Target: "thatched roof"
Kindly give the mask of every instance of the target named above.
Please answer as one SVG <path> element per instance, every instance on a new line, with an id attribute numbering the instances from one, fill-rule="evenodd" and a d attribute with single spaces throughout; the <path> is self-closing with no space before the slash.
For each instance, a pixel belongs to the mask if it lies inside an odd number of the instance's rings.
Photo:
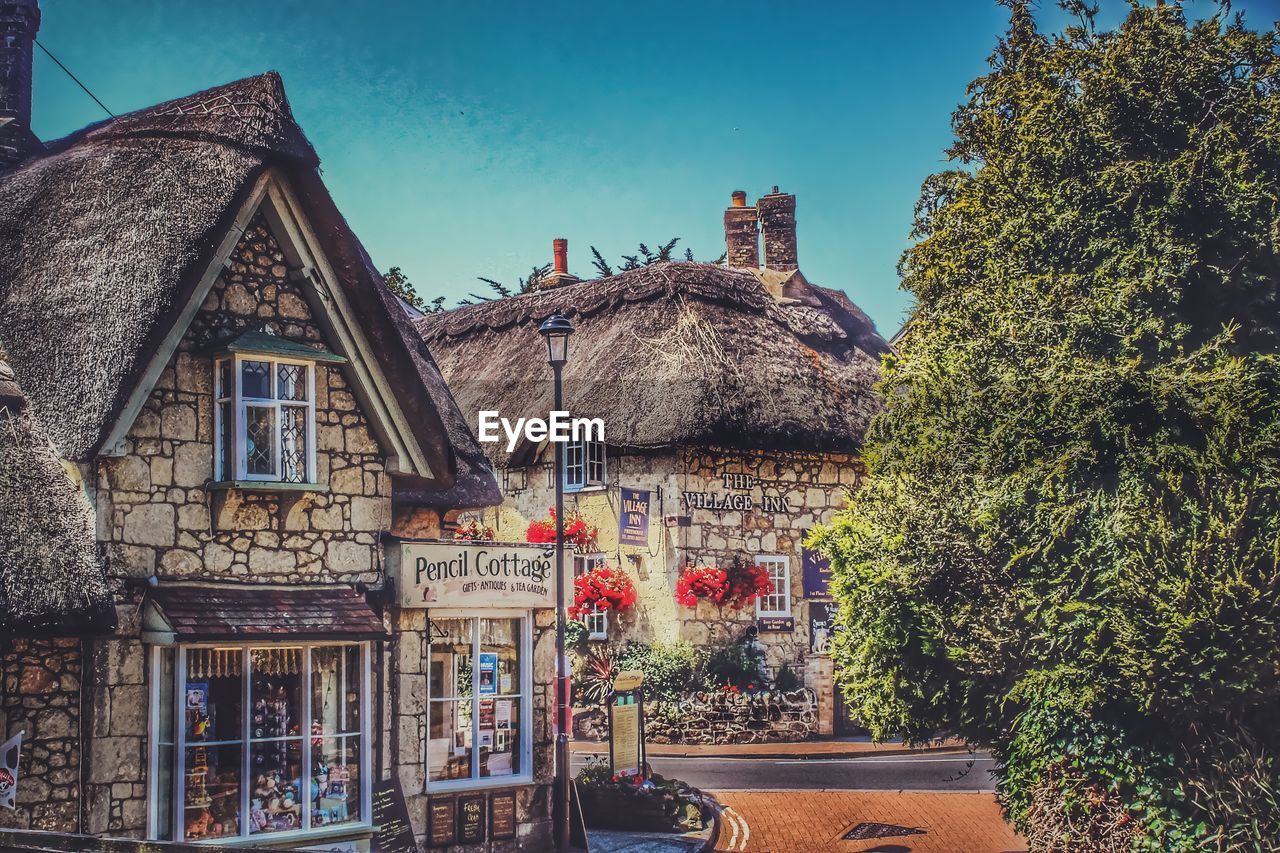
<path id="1" fill-rule="evenodd" d="M 422 317 L 414 321 L 472 424 L 480 409 L 495 410 L 507 418 L 547 413 L 551 399 L 549 372 L 537 325 L 552 313 L 564 313 L 576 326 L 564 380 L 567 407 L 575 416 L 604 417 L 608 444 L 638 448 L 700 443 L 763 449 L 856 450 L 878 405 L 870 388 L 878 373 L 878 356 L 888 348 L 870 320 L 841 293 L 809 284 L 800 273 L 734 269 L 697 262 L 659 263 L 603 279 L 580 282 Z M 504 448 L 489 444 L 490 456 L 502 465 L 509 460 Z"/>
<path id="2" fill-rule="evenodd" d="M 113 628 L 114 613 L 106 583 L 105 568 L 97 553 L 91 509 L 82 491 L 70 480 L 44 430 L 24 402 L 10 367 L 0 360 L 0 637 L 58 634 L 80 635 Z"/>
<path id="3" fill-rule="evenodd" d="M 36 412 L 65 458 L 87 459 L 99 449 L 147 360 L 174 321 L 260 175 L 270 167 L 281 171 L 293 186 L 394 387 L 398 388 L 410 425 L 439 479 L 409 484 L 427 490 L 451 489 L 458 499 L 480 505 L 499 499 L 491 470 L 437 371 L 318 176 L 318 158 L 291 114 L 280 77 L 272 71 L 100 123 L 53 143 L 0 175 L 0 330 Z"/>

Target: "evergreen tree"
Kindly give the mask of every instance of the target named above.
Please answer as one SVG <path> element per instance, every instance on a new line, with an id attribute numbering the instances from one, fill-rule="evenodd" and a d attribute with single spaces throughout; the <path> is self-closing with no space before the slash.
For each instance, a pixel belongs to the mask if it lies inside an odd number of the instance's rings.
<path id="1" fill-rule="evenodd" d="M 1224 8 L 1208 20 L 1190 22 L 1180 5 L 1132 6 L 1120 28 L 1102 32 L 1084 2 L 1065 3 L 1079 22 L 1052 37 L 1038 30 L 1028 2 L 1010 2 L 1011 26 L 954 118 L 953 169 L 927 179 L 900 274 L 916 305 L 897 354 L 886 359 L 881 387 L 886 407 L 867 440 L 867 484 L 815 543 L 832 555 L 841 628 L 835 646 L 839 682 L 876 737 L 956 735 L 994 750 L 1001 801 L 1035 850 L 1269 850 L 1280 835 L 1280 317 L 1280 33 L 1252 31 Z"/>

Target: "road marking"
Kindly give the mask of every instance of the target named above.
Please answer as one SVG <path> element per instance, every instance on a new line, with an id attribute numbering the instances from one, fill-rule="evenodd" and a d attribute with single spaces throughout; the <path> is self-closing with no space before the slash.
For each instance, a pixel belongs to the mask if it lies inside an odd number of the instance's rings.
<path id="1" fill-rule="evenodd" d="M 750 828 L 745 818 L 730 807 L 725 807 L 721 813 L 728 821 L 732 830 L 726 851 L 746 851 L 748 841 L 750 837 Z"/>
<path id="2" fill-rule="evenodd" d="M 773 761 L 774 764 L 803 764 L 807 765 L 822 764 L 880 763 L 889 764 L 951 763 L 967 763 L 971 762 L 975 764 L 992 763 L 994 759 L 988 758 L 973 758 L 965 757 L 943 758 L 919 758 L 913 759 L 889 757 L 865 757 L 863 758 L 831 759 L 794 759 Z"/>

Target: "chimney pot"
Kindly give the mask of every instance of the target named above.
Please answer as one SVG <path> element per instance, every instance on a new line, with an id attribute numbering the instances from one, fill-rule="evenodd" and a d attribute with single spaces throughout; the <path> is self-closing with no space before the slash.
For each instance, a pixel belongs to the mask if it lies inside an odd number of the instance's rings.
<path id="1" fill-rule="evenodd" d="M 567 251 L 567 238 L 554 238 L 553 244 L 554 272 L 558 275 L 563 275 L 568 273 Z"/>
<path id="2" fill-rule="evenodd" d="M 736 190 L 732 192 L 732 207 L 738 208 L 742 208 L 746 206 L 746 192 L 742 190 Z"/>

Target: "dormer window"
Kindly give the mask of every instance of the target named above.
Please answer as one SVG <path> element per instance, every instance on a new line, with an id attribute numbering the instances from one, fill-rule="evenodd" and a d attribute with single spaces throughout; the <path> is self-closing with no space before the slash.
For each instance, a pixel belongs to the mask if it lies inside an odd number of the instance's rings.
<path id="1" fill-rule="evenodd" d="M 262 333 L 246 333 L 214 359 L 215 480 L 226 483 L 243 481 L 307 484 L 315 483 L 315 403 L 316 363 L 322 361 L 344 361 L 339 357 Z"/>

